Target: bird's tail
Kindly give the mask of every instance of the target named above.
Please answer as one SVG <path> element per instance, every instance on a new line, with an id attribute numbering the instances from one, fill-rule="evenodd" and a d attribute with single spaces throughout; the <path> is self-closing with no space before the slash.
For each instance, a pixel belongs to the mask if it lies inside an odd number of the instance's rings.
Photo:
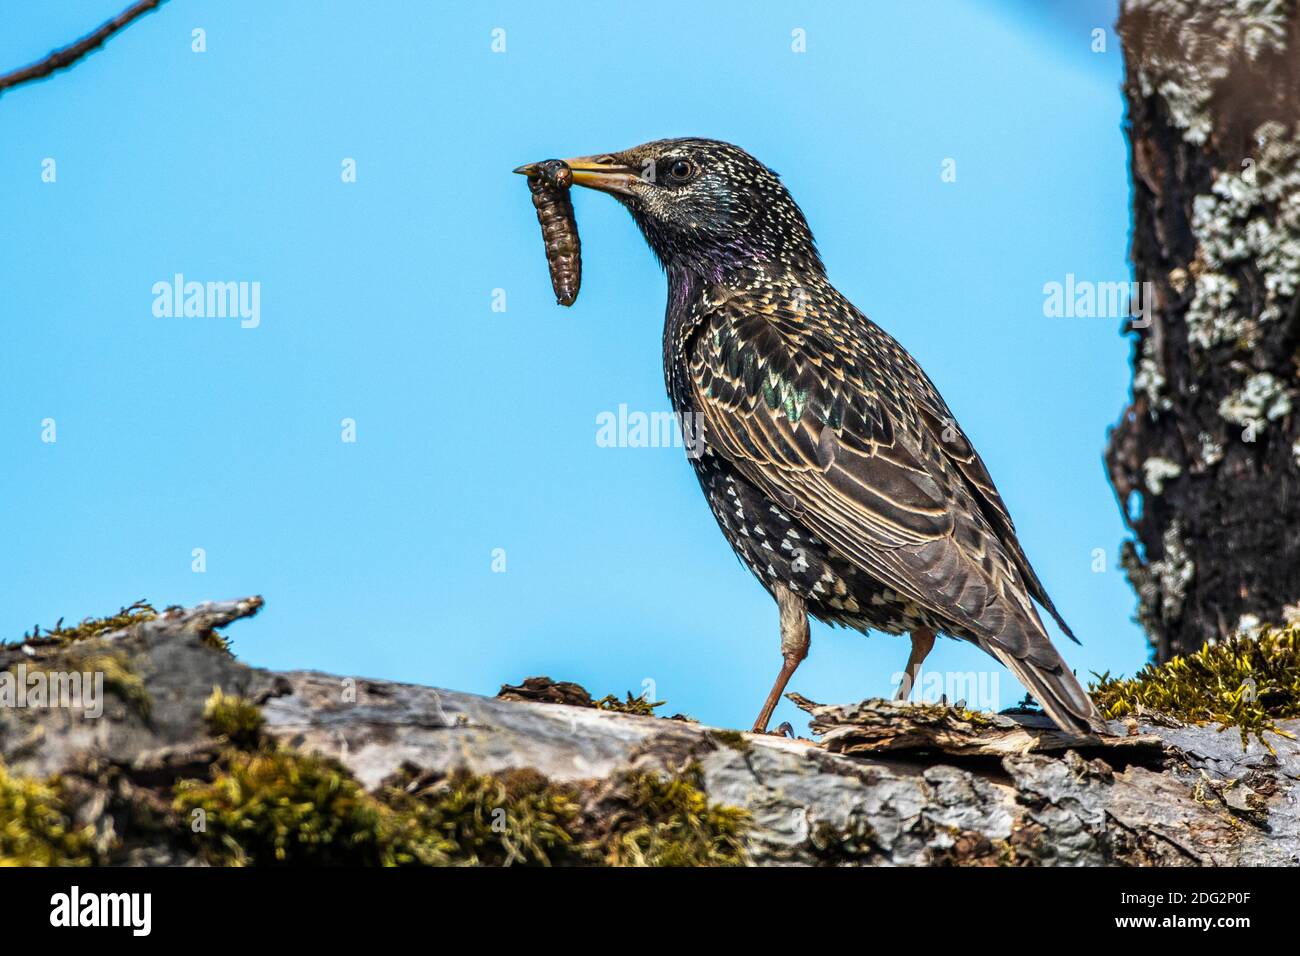
<path id="1" fill-rule="evenodd" d="M 1003 663 L 1029 691 L 1056 725 L 1064 731 L 1081 735 L 1108 734 L 1104 720 L 1091 699 L 1055 649 L 1045 643 L 1034 648 L 1031 655 L 1021 658 L 993 644 L 986 645 L 985 649 Z"/>

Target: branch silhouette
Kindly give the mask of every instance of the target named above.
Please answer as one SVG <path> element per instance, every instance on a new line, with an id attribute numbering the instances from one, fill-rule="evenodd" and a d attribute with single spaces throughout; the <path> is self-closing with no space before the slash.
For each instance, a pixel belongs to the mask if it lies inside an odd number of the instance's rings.
<path id="1" fill-rule="evenodd" d="M 52 52 L 42 60 L 0 76 L 0 96 L 6 91 L 20 85 L 47 77 L 58 71 L 68 68 L 99 47 L 110 37 L 141 17 L 159 7 L 166 0 L 140 0 L 113 19 L 104 23 L 92 33 L 69 45 Z"/>

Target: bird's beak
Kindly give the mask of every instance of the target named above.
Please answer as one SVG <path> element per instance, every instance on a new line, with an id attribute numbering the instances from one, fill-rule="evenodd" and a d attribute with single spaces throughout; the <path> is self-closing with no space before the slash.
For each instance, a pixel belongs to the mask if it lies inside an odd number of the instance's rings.
<path id="1" fill-rule="evenodd" d="M 564 160 L 572 172 L 573 182 L 578 185 L 617 195 L 633 196 L 632 184 L 640 178 L 635 169 L 618 163 L 613 157 L 605 155 L 582 157 Z M 525 175 L 535 174 L 537 164 L 531 163 L 516 168 L 514 172 Z"/>

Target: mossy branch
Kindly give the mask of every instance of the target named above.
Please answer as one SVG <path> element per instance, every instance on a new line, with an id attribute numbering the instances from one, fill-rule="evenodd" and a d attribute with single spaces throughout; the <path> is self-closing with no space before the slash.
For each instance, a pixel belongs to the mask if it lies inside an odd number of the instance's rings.
<path id="1" fill-rule="evenodd" d="M 1277 727 L 1276 720 L 1300 717 L 1300 625 L 1294 624 L 1284 628 L 1265 628 L 1257 635 L 1237 635 L 1213 644 L 1206 644 L 1196 653 L 1174 658 L 1163 664 L 1149 664 L 1130 679 L 1111 678 L 1108 672 L 1098 676 L 1090 692 L 1107 719 L 1142 717 L 1158 721 L 1165 719 L 1191 723 L 1216 722 L 1221 728 L 1238 727 L 1244 748 L 1251 734 L 1272 751 L 1263 734 L 1269 732 L 1294 739 L 1293 735 Z"/>

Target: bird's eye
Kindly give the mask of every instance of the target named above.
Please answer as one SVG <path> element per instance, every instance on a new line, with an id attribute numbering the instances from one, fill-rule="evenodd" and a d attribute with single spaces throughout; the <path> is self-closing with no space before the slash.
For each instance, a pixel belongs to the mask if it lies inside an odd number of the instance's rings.
<path id="1" fill-rule="evenodd" d="M 683 159 L 678 159 L 671 164 L 669 171 L 670 177 L 675 181 L 680 182 L 684 182 L 691 178 L 695 171 L 695 167 L 690 161 Z"/>

